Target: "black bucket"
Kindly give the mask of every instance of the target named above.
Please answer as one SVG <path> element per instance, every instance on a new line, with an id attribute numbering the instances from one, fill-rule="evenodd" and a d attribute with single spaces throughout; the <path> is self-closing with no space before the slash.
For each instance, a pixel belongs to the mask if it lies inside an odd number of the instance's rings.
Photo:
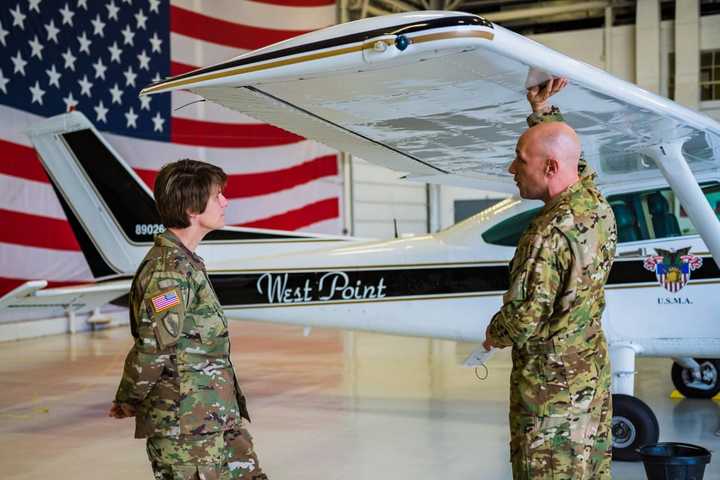
<path id="1" fill-rule="evenodd" d="M 637 450 L 644 464 L 645 470 L 649 480 L 703 480 L 705 466 L 710 462 L 711 454 L 708 450 L 702 447 L 689 444 L 668 442 L 645 445 Z"/>

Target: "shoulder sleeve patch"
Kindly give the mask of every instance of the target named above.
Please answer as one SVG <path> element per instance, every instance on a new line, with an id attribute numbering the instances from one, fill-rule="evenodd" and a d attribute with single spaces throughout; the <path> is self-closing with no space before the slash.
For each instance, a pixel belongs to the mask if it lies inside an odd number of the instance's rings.
<path id="1" fill-rule="evenodd" d="M 151 298 L 151 303 L 154 313 L 156 314 L 171 308 L 180 304 L 180 297 L 176 289 L 172 289 Z"/>

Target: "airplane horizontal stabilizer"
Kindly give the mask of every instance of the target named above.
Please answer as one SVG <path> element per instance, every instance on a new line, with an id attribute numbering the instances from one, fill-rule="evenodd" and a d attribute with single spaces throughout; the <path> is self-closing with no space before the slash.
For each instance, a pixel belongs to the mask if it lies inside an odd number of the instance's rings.
<path id="1" fill-rule="evenodd" d="M 123 296 L 130 290 L 131 279 L 122 279 L 99 283 L 64 287 L 46 288 L 47 282 L 42 280 L 34 281 L 29 281 L 17 287 L 0 298 L 0 320 L 7 321 L 16 319 L 39 318 L 47 318 L 65 315 L 70 312 L 81 314 L 89 312 Z"/>

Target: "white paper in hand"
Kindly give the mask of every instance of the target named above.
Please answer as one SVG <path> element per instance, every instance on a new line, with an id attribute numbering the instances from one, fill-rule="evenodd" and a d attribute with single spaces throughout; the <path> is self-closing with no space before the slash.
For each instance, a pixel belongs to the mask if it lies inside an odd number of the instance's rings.
<path id="1" fill-rule="evenodd" d="M 480 347 L 471 352 L 469 356 L 464 360 L 463 365 L 467 367 L 475 367 L 485 365 L 489 359 L 493 356 L 497 349 L 493 348 L 486 351 L 484 347 L 480 346 Z"/>

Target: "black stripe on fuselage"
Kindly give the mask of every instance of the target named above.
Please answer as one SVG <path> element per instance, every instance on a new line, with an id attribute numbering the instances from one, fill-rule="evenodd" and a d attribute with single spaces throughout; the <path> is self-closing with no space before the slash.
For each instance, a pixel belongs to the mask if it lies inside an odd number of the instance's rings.
<path id="1" fill-rule="evenodd" d="M 418 21 L 402 25 L 390 26 L 379 29 L 357 33 L 336 38 L 320 41 L 267 53 L 261 54 L 195 70 L 184 74 L 168 78 L 164 80 L 150 85 L 145 88 L 151 88 L 156 85 L 171 81 L 180 80 L 200 75 L 251 64 L 321 50 L 364 41 L 378 36 L 407 34 L 441 28 L 460 26 L 478 26 L 493 28 L 492 23 L 480 17 L 470 15 L 447 18 L 442 18 L 424 21 Z"/>
<path id="2" fill-rule="evenodd" d="M 507 265 L 472 265 L 467 266 L 352 270 L 326 270 L 295 272 L 276 271 L 263 273 L 211 273 L 211 280 L 221 304 L 226 307 L 261 306 L 337 302 L 361 302 L 402 298 L 493 294 L 507 291 L 510 273 Z M 608 281 L 608 287 L 639 284 L 658 284 L 654 273 L 644 269 L 643 260 L 624 260 L 615 262 Z M 704 257 L 704 266 L 692 273 L 692 280 L 720 279 L 720 271 L 711 257 Z"/>
<path id="3" fill-rule="evenodd" d="M 154 200 L 103 143 L 91 129 L 86 129 L 63 134 L 62 137 L 78 161 L 85 174 L 107 206 L 111 214 L 130 242 L 151 245 L 155 234 L 164 230 Z M 226 230 L 220 229 L 209 233 L 203 241 L 273 240 L 278 239 L 312 239 L 312 236 L 294 236 L 271 233 Z"/>

